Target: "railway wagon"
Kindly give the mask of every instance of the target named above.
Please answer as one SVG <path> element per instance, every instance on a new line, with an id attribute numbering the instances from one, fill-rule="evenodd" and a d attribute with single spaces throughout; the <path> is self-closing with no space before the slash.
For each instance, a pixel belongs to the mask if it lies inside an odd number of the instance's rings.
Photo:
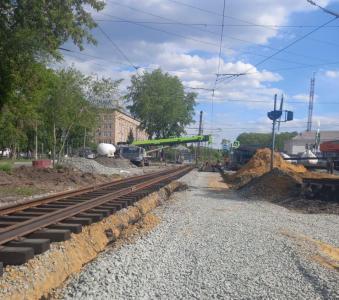
<path id="1" fill-rule="evenodd" d="M 329 141 L 321 143 L 320 146 L 320 151 L 323 153 L 324 157 L 333 158 L 334 158 L 334 166 L 336 170 L 339 170 L 339 158 L 338 160 L 339 154 L 339 140 L 332 140 L 334 141 Z"/>

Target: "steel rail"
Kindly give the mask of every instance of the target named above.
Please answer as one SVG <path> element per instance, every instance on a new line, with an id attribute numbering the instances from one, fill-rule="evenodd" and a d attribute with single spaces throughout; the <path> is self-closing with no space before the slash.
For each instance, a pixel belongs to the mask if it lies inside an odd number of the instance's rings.
<path id="1" fill-rule="evenodd" d="M 124 188 L 120 190 L 112 192 L 102 196 L 96 197 L 87 201 L 54 211 L 45 214 L 4 228 L 0 229 L 0 246 L 16 238 L 24 236 L 40 229 L 56 223 L 62 220 L 73 216 L 118 198 L 143 189 L 164 181 L 186 173 L 192 169 L 189 165 L 172 170 L 166 174 L 158 176 L 150 179 L 145 182 L 139 183 L 130 187 Z"/>
<path id="2" fill-rule="evenodd" d="M 6 215 L 12 213 L 44 204 L 47 204 L 51 202 L 61 200 L 67 198 L 81 195 L 95 191 L 107 188 L 116 186 L 120 184 L 128 183 L 132 183 L 141 179 L 146 179 L 152 177 L 157 175 L 155 174 L 164 174 L 168 172 L 168 170 L 160 171 L 161 172 L 152 173 L 126 178 L 97 185 L 92 185 L 88 187 L 82 188 L 75 190 L 53 194 L 53 195 L 40 198 L 36 199 L 26 202 L 18 204 L 15 204 L 11 206 L 0 209 L 0 216 Z"/>
<path id="3" fill-rule="evenodd" d="M 339 185 L 339 179 L 337 178 L 303 178 L 303 183 L 314 184 L 326 184 L 335 185 Z"/>

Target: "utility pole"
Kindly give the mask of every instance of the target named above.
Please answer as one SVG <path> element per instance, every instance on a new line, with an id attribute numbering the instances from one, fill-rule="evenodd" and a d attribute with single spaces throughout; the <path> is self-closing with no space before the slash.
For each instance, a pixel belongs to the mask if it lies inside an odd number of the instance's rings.
<path id="1" fill-rule="evenodd" d="M 198 135 L 200 135 L 198 136 L 202 135 L 202 123 L 203 111 L 200 111 L 199 127 Z M 198 165 L 198 158 L 200 155 L 200 141 L 199 141 L 197 146 L 196 157 L 196 165 Z"/>
<path id="2" fill-rule="evenodd" d="M 312 123 L 313 109 L 314 101 L 315 83 L 315 75 L 313 72 L 313 76 L 311 79 L 310 89 L 309 102 L 308 115 L 307 130 L 309 133 L 312 129 Z"/>
<path id="3" fill-rule="evenodd" d="M 34 153 L 35 160 L 38 160 L 38 124 L 36 120 L 35 127 L 35 155 Z"/>
<path id="4" fill-rule="evenodd" d="M 274 159 L 275 143 L 275 131 L 276 119 L 273 119 L 272 124 L 272 139 L 271 156 L 271 161 L 270 170 L 272 170 L 274 166 Z M 276 111 L 277 98 L 277 94 L 275 94 L 274 99 L 274 111 Z"/>
<path id="5" fill-rule="evenodd" d="M 86 135 L 87 131 L 86 133 L 86 127 L 84 130 L 84 135 L 83 146 L 84 150 L 86 146 Z"/>

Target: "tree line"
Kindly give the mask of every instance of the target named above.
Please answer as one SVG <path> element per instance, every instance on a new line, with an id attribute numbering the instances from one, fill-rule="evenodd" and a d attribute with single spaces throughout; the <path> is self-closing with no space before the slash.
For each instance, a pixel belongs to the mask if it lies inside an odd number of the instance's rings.
<path id="1" fill-rule="evenodd" d="M 2 0 L 0 6 L 0 148 L 10 148 L 14 158 L 20 150 L 36 152 L 36 145 L 39 152 L 50 153 L 55 157 L 62 155 L 69 144 L 76 148 L 82 146 L 85 138 L 95 131 L 98 120 L 97 116 L 101 110 L 109 108 L 121 108 L 126 106 L 134 117 L 140 119 L 142 128 L 149 134 L 150 138 L 176 136 L 182 134 L 186 125 L 193 122 L 196 93 L 186 93 L 180 80 L 175 76 L 171 76 L 160 69 L 133 76 L 123 103 L 119 102 L 118 90 L 121 80 L 106 78 L 97 79 L 92 76 L 86 76 L 74 68 L 60 69 L 56 67 L 63 58 L 59 48 L 66 42 L 71 42 L 82 51 L 85 44 L 97 44 L 91 32 L 97 25 L 86 7 L 98 12 L 104 8 L 104 1 L 94 0 L 16 0 Z"/>
<path id="2" fill-rule="evenodd" d="M 237 139 L 240 143 L 241 146 L 251 146 L 260 148 L 271 147 L 272 143 L 272 134 L 270 133 L 241 133 L 237 138 Z M 298 135 L 298 133 L 296 132 L 284 132 L 276 134 L 276 143 L 275 147 L 277 151 L 284 151 L 284 143 L 289 140 Z"/>

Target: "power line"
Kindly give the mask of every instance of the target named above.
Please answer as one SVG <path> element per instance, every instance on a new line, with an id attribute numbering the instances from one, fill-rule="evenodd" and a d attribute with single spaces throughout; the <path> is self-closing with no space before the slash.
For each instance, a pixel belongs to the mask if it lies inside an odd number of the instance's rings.
<path id="1" fill-rule="evenodd" d="M 176 24 L 181 25 L 186 24 L 179 21 L 166 17 L 165 17 L 152 13 L 127 5 L 114 1 L 110 1 L 110 3 L 120 6 L 125 7 L 131 10 L 135 11 L 148 15 L 162 19 L 173 22 Z M 262 48 L 273 50 L 277 50 L 279 49 L 273 47 L 260 44 L 233 36 L 228 35 L 224 37 L 226 38 L 238 41 L 252 45 L 252 44 Z M 302 54 L 291 52 L 287 52 L 294 55 L 307 58 L 313 59 L 317 59 L 319 58 L 304 55 Z M 195 29 L 204 32 L 210 33 L 215 35 L 219 35 L 218 32 L 208 30 L 199 28 L 193 28 Z M 114 18 L 120 18 L 120 21 L 124 21 L 124 22 L 142 25 L 143 24 L 133 21 L 125 20 L 121 18 L 117 17 Z M 186 37 L 188 39 L 205 43 L 206 45 L 206 42 L 193 38 L 189 37 L 191 38 Z M 178 36 L 178 34 L 172 32 L 166 31 L 166 33 Z M 148 26 L 148 28 L 153 28 L 151 29 L 160 31 L 162 30 L 152 27 Z M 244 20 L 240 20 L 240 21 L 250 23 L 248 24 L 254 24 Z M 218 46 L 219 45 L 215 44 L 209 43 L 212 45 Z M 295 62 L 293 63 L 302 64 L 299 62 Z M 221 14 L 216 13 L 218 14 L 215 15 L 219 15 L 224 16 Z M 185 38 L 185 36 L 181 35 L 180 36 L 184 38 Z M 106 14 L 104 13 L 99 13 L 104 15 Z M 228 49 L 233 50 L 232 48 L 228 48 Z M 317 40 L 321 43 L 322 41 Z M 330 43 L 326 41 L 325 43 Z M 163 32 L 165 32 L 164 29 Z"/>
<path id="2" fill-rule="evenodd" d="M 131 10 L 148 15 L 162 19 L 173 22 L 176 24 L 181 25 L 186 24 L 171 18 L 165 17 L 152 13 L 143 10 L 124 4 L 114 1 L 110 1 L 110 3 L 120 6 L 125 7 Z M 249 44 L 251 44 L 267 49 L 273 50 L 277 50 L 279 49 L 273 47 L 260 44 L 233 36 L 228 35 L 224 37 L 226 38 L 238 41 Z M 193 28 L 196 30 L 209 33 L 216 35 L 220 34 L 217 32 L 199 28 Z M 302 57 L 314 59 L 318 59 L 315 57 L 307 56 L 302 54 L 291 52 L 287 52 L 301 57 Z M 240 21 L 248 23 L 248 24 L 257 26 L 259 25 L 243 20 L 239 19 Z M 333 44 L 335 43 L 333 43 L 327 41 L 323 43 L 334 45 Z M 224 15 L 216 13 L 216 15 L 224 16 L 223 17 L 223 22 L 225 18 L 225 16 Z M 320 42 L 324 41 L 318 40 L 316 41 Z M 301 64 L 298 62 L 293 62 L 299 64 Z M 228 49 L 233 50 L 232 48 L 228 48 Z M 263 24 L 261 27 L 265 27 Z M 130 21 L 134 23 L 136 22 Z M 222 24 L 219 26 L 223 26 Z M 339 45 L 335 45 L 335 46 L 339 46 Z M 165 32 L 169 33 L 168 31 Z M 100 13 L 103 14 L 105 13 Z M 271 29 L 273 28 L 268 28 Z"/>
<path id="3" fill-rule="evenodd" d="M 221 62 L 222 46 L 223 38 L 224 27 L 224 23 L 225 17 L 224 19 L 225 12 L 226 0 L 224 0 L 223 3 L 222 24 L 221 29 L 220 40 L 219 51 L 218 60 L 217 75 L 218 73 L 219 75 L 220 70 Z M 217 76 L 216 74 L 216 78 L 215 80 L 213 89 L 212 93 L 211 110 L 211 122 L 213 125 L 214 117 L 214 102 L 215 90 L 218 78 L 218 75 Z"/>
<path id="4" fill-rule="evenodd" d="M 61 47 L 58 48 L 58 49 L 66 52 L 70 52 L 67 54 L 69 55 L 69 53 L 80 54 L 79 55 L 91 58 L 100 59 L 98 60 L 106 61 L 111 63 L 115 63 L 117 64 L 129 66 L 129 64 L 125 64 L 120 61 L 116 60 L 110 60 L 97 56 L 81 52 L 82 51 L 77 51 Z M 79 58 L 79 56 L 73 55 L 71 56 Z"/>
<path id="5" fill-rule="evenodd" d="M 131 10 L 148 15 L 158 18 L 173 22 L 174 22 L 178 25 L 184 25 L 186 24 L 179 21 L 166 17 L 161 16 L 153 13 L 142 10 L 131 6 L 114 1 L 110 0 L 109 3 L 120 6 L 125 7 Z M 219 35 L 218 32 L 208 30 L 199 28 L 195 28 L 193 29 L 197 30 L 213 34 L 218 35 Z"/>
<path id="6" fill-rule="evenodd" d="M 130 65 L 117 60 L 106 59 L 102 57 L 93 55 L 79 51 L 68 49 L 63 47 L 59 47 L 59 50 L 65 51 L 70 53 L 66 54 L 80 59 L 82 58 L 74 54 L 76 54 L 87 57 L 97 59 L 108 62 L 126 66 L 130 66 Z M 322 67 L 332 65 L 338 65 L 339 61 L 334 62 L 330 62 L 325 64 L 317 64 L 301 66 L 280 68 L 267 71 L 268 72 L 276 72 L 288 70 L 294 70 L 307 68 Z M 173 73 L 193 73 L 202 74 L 202 71 L 186 70 L 165 70 L 166 72 Z M 208 88 L 204 88 L 192 87 L 186 86 L 185 88 L 200 90 L 212 91 L 214 89 Z M 265 71 L 257 71 L 255 72 L 241 73 L 245 76 L 263 73 Z M 140 68 L 154 70 L 162 66 L 156 67 L 152 67 L 140 66 Z M 218 74 L 218 76 L 235 75 L 239 74 L 221 73 L 223 74 Z M 71 52 L 74 55 L 70 55 Z M 108 66 L 106 65 L 100 65 L 103 66 Z"/>
<path id="7" fill-rule="evenodd" d="M 285 27 L 289 27 L 288 25 L 284 26 L 257 24 L 243 19 L 232 17 L 234 16 L 223 16 L 227 18 L 228 18 L 245 23 L 247 24 L 245 25 L 237 25 L 240 26 L 248 26 L 261 27 L 276 31 L 275 30 L 276 28 Z M 192 5 L 178 1 L 174 0 L 168 0 L 168 1 L 181 5 L 195 9 L 209 14 L 221 16 L 221 14 L 217 12 L 205 9 Z M 269 49 L 276 50 L 275 48 L 255 43 L 241 39 L 229 36 L 228 37 L 228 38 L 240 41 L 247 43 L 251 43 L 256 45 L 260 47 L 264 47 Z M 338 47 L 339 45 L 334 43 L 317 39 L 312 38 L 311 40 L 317 41 L 318 42 L 332 45 Z M 314 57 L 308 56 L 293 52 L 288 51 L 290 52 L 285 51 L 288 53 L 292 53 L 291 54 L 303 57 L 307 57 L 313 59 L 317 59 Z M 317 28 L 317 25 L 312 27 Z M 322 27 L 323 28 L 326 26 Z"/>
<path id="8" fill-rule="evenodd" d="M 109 36 L 101 27 L 101 26 L 98 25 L 98 28 L 102 33 L 110 42 L 114 47 L 123 57 L 129 64 L 131 66 L 136 70 L 138 70 L 139 67 L 134 65 L 127 56 L 119 47 Z"/>
<path id="9" fill-rule="evenodd" d="M 339 17 L 339 13 L 334 12 L 323 7 L 311 0 L 305 0 L 312 5 L 317 7 L 324 11 L 324 12 L 336 17 L 337 18 Z"/>
<path id="10" fill-rule="evenodd" d="M 161 16 L 156 14 L 145 11 L 131 6 L 114 1 L 110 1 L 110 3 L 120 6 L 125 7 L 131 10 L 148 15 L 166 20 L 173 22 L 172 24 L 184 25 L 188 24 L 170 18 Z M 242 39 L 229 35 L 224 37 L 226 38 L 242 42 L 244 43 L 253 44 L 259 47 L 260 47 L 277 51 L 279 49 L 272 47 L 256 43 L 243 39 Z M 239 21 L 244 22 L 252 26 L 261 27 L 267 27 L 267 28 L 275 31 L 275 29 L 268 27 L 270 26 L 263 25 L 259 25 L 245 20 L 239 19 L 238 18 Z M 322 43 L 337 47 L 339 47 L 339 44 L 327 41 L 323 41 L 318 39 L 310 38 L 312 40 Z M 318 59 L 318 58 L 289 51 L 289 52 L 285 51 L 288 53 L 298 56 L 313 59 Z M 218 35 L 218 33 L 214 31 L 210 31 L 205 29 L 197 28 L 193 28 L 200 31 Z M 215 13 L 216 15 L 220 15 L 224 17 L 224 16 L 218 13 Z M 174 1 L 175 3 L 179 3 L 178 1 Z M 299 64 L 301 64 L 298 62 L 293 62 Z M 210 13 L 214 13 L 213 12 L 210 11 Z M 227 48 L 231 50 L 233 49 L 229 48 Z M 129 21 L 125 21 L 123 22 L 127 22 Z M 136 22 L 134 21 L 134 23 L 138 23 Z"/>
<path id="11" fill-rule="evenodd" d="M 223 26 L 221 24 L 205 23 L 190 23 L 174 21 L 172 22 L 166 22 L 147 20 L 129 20 L 125 21 L 123 20 L 101 19 L 94 19 L 94 21 L 104 21 L 116 23 L 125 23 L 132 22 L 144 24 L 148 24 L 169 25 L 173 25 L 192 26 L 213 27 L 219 27 Z M 312 25 L 273 25 L 265 24 L 267 25 L 249 24 L 224 24 L 225 27 L 261 27 L 266 26 L 264 27 L 283 28 L 315 28 L 318 26 Z M 329 26 L 324 27 L 328 29 L 331 28 L 339 28 L 339 25 L 331 25 Z"/>
<path id="12" fill-rule="evenodd" d="M 149 26 L 130 20 L 123 20 L 123 22 L 129 23 L 147 28 L 153 30 L 165 33 L 171 35 L 179 37 L 183 39 L 190 40 L 201 43 L 206 44 L 213 46 L 218 47 L 218 44 L 205 41 L 196 39 L 172 32 L 163 30 Z M 272 58 L 275 60 L 290 63 L 307 66 L 309 64 L 306 64 L 296 61 L 280 58 Z M 261 57 L 267 57 L 267 55 L 263 55 L 255 52 L 247 51 L 242 51 L 238 53 L 238 55 L 247 54 L 248 54 Z M 264 46 L 259 44 L 257 45 L 262 47 L 272 49 L 268 46 Z M 223 49 L 226 49 L 233 50 L 232 48 L 228 47 L 223 47 Z M 114 18 L 118 18 L 120 17 L 109 15 Z M 101 20 L 104 21 L 112 21 L 110 20 Z M 272 48 L 273 49 L 278 49 L 276 48 Z M 243 41 L 245 40 L 240 40 Z M 250 43 L 252 42 L 247 42 Z"/>
<path id="13" fill-rule="evenodd" d="M 330 20 L 320 25 L 316 28 L 299 38 L 295 40 L 286 46 L 282 48 L 266 58 L 257 63 L 246 71 L 246 72 L 243 73 L 247 73 L 252 69 L 262 64 L 270 59 L 275 56 L 279 54 L 297 43 L 306 38 L 321 28 L 324 27 L 334 21 L 337 20 L 337 17 L 335 17 Z M 228 82 L 232 81 L 240 76 L 241 75 L 237 75 L 229 80 Z"/>

